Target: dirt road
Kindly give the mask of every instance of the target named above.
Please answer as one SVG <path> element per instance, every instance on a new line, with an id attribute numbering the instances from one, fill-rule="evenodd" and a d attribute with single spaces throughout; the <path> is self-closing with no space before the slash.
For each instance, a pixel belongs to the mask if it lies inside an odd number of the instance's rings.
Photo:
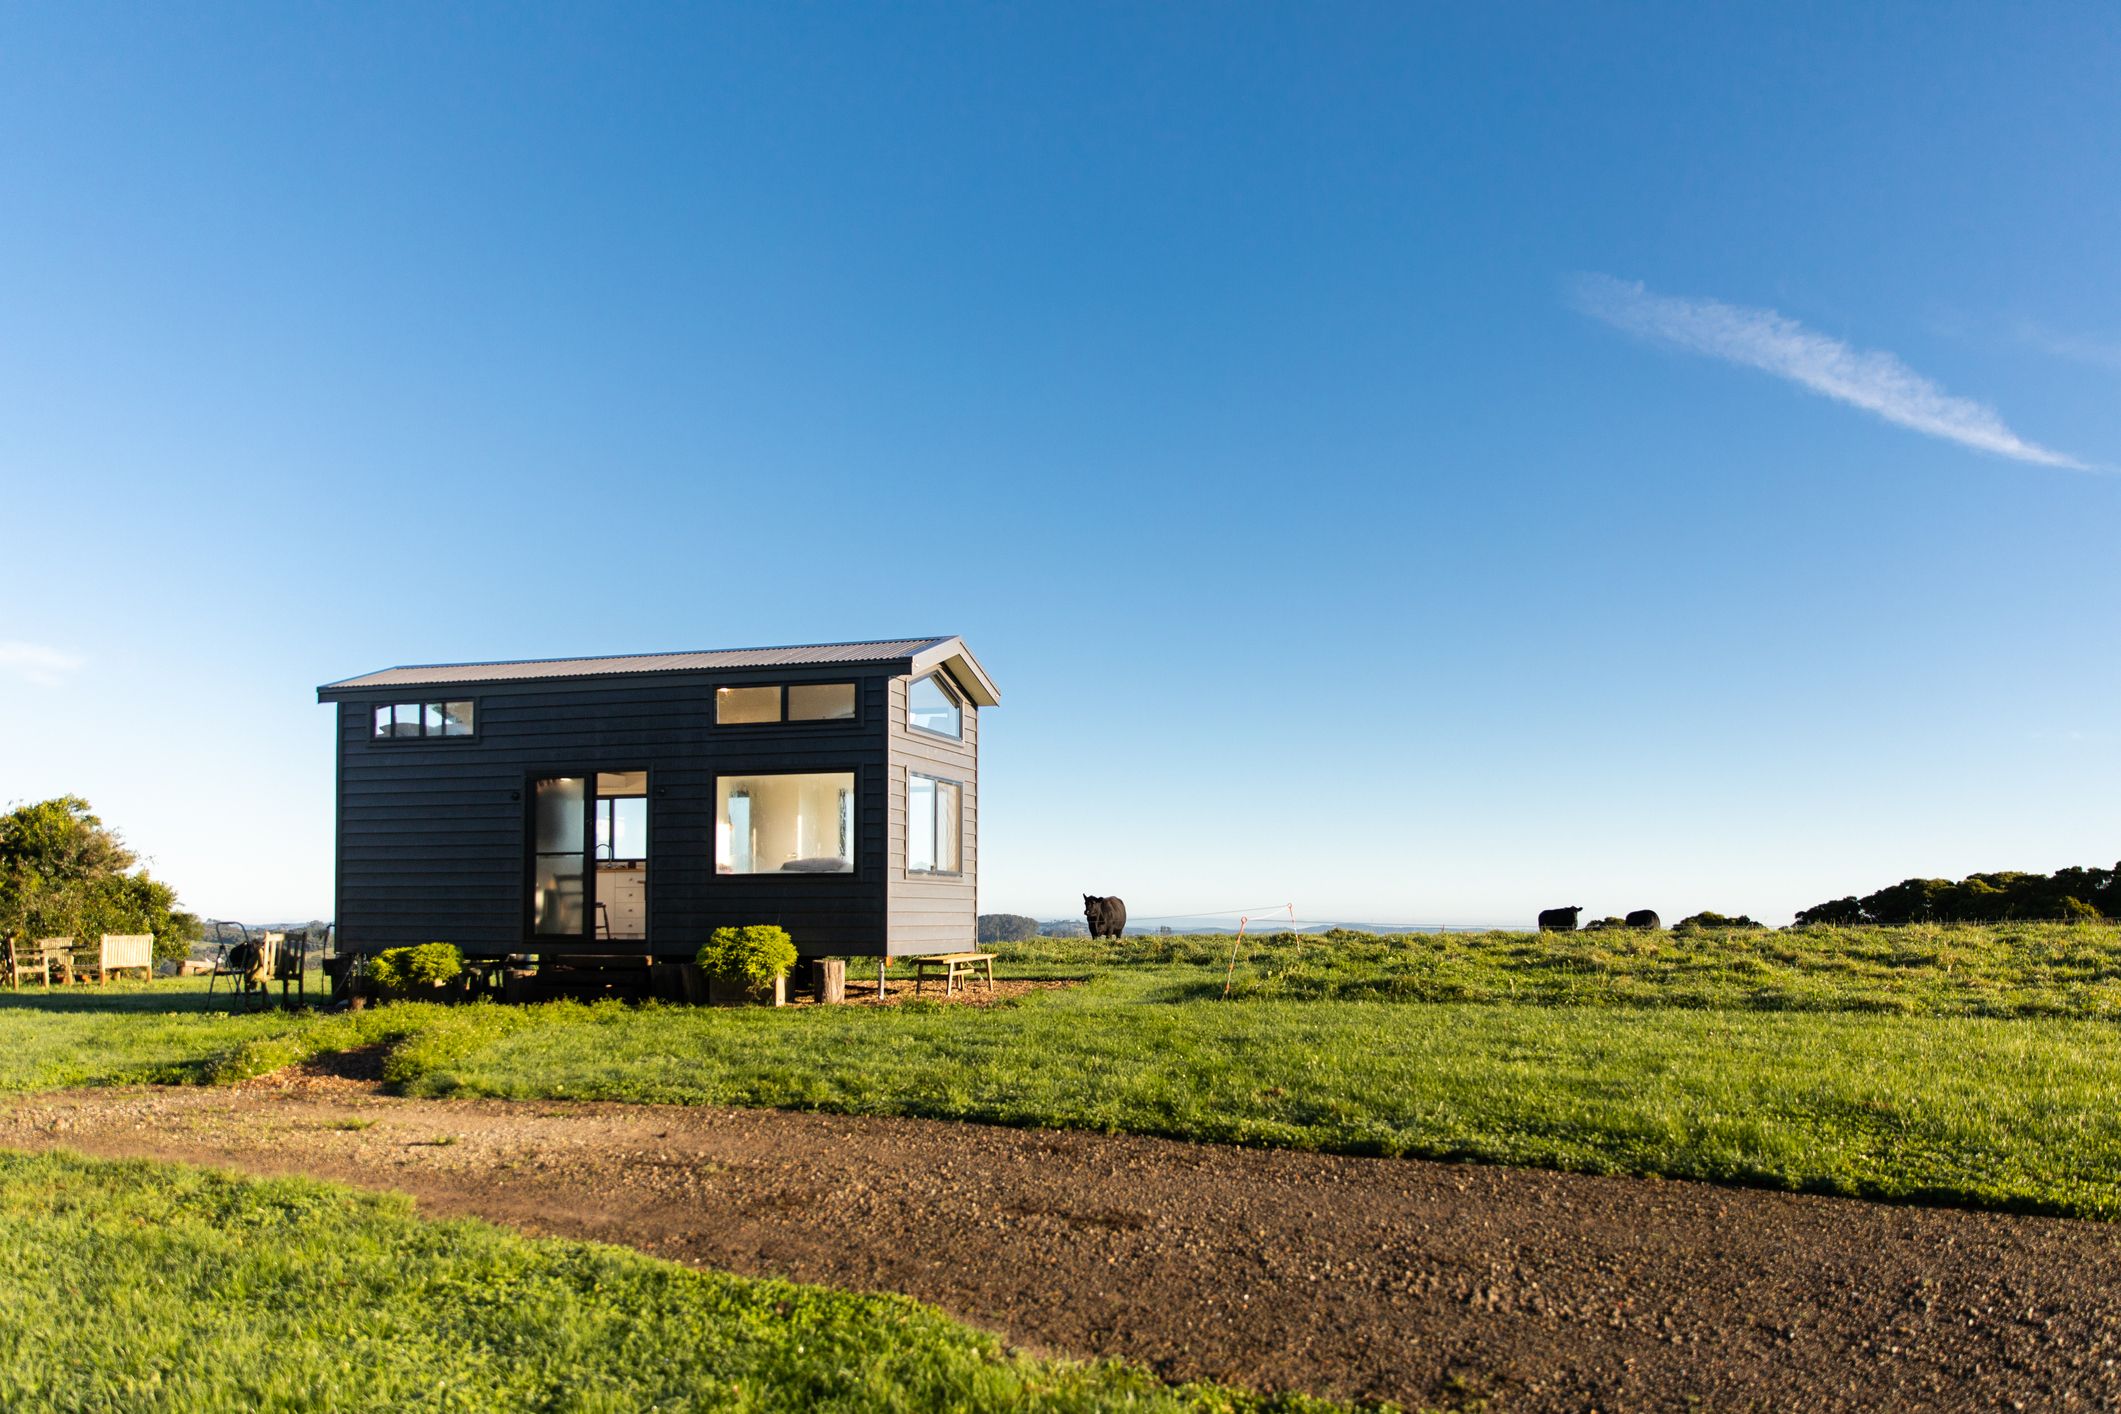
<path id="1" fill-rule="evenodd" d="M 414 1194 L 429 1213 L 477 1215 L 528 1230 L 613 1241 L 684 1262 L 918 1297 L 1039 1350 L 1132 1357 L 1175 1377 L 1207 1376 L 1260 1388 L 1449 1403 L 1485 1396 L 1493 1410 L 2120 1408 L 2121 1234 L 2109 1225 L 1933 1210 L 1686 1184 L 1205 1146 L 1138 1138 L 761 1111 L 400 1099 L 359 1080 L 309 1072 L 230 1089 L 95 1090 L 12 1098 L 0 1105 L 0 1145 L 208 1162 L 260 1173 L 302 1173 Z"/>

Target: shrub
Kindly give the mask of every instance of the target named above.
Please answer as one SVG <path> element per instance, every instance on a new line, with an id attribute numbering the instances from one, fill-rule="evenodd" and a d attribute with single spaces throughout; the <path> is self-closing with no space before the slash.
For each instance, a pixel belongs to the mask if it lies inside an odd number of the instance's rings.
<path id="1" fill-rule="evenodd" d="M 1765 925 L 1742 914 L 1735 917 L 1728 917 L 1712 911 L 1703 911 L 1680 920 L 1673 931 L 1691 932 L 1706 929 L 1764 929 Z"/>
<path id="2" fill-rule="evenodd" d="M 2098 922 L 2102 920 L 2102 915 L 2098 909 L 2073 896 L 2063 896 L 2060 901 L 2061 916 L 2068 922 Z"/>
<path id="3" fill-rule="evenodd" d="M 451 980 L 463 972 L 462 954 L 455 945 L 443 942 L 432 942 L 424 945 L 387 949 L 368 961 L 366 972 L 368 978 L 377 989 L 388 994 L 405 994 L 416 988 L 428 987 Z"/>
<path id="4" fill-rule="evenodd" d="M 797 951 L 785 929 L 773 925 L 753 925 L 739 928 L 717 928 L 696 955 L 696 961 L 703 970 L 730 980 L 741 980 L 754 990 L 764 990 L 785 975 L 797 960 Z"/>

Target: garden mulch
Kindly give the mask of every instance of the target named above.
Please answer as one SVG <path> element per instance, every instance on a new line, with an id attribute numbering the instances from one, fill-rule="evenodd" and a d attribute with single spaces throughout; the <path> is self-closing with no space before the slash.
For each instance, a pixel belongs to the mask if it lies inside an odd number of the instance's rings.
<path id="1" fill-rule="evenodd" d="M 406 1099 L 382 1091 L 370 1057 L 355 1056 L 224 1089 L 130 1088 L 29 1095 L 0 1101 L 0 1145 L 210 1163 L 263 1174 L 299 1173 L 412 1194 L 431 1215 L 475 1215 L 535 1232 L 611 1241 L 684 1262 L 850 1288 L 902 1291 L 1043 1352 L 1129 1357 L 1174 1378 L 1210 1377 L 1256 1388 L 1504 1410 L 2121 1408 L 2121 1229 L 2089 1222 L 1921 1208 L 1697 1184 L 1203 1145 L 1136 1137 L 815 1114 L 609 1104 Z"/>

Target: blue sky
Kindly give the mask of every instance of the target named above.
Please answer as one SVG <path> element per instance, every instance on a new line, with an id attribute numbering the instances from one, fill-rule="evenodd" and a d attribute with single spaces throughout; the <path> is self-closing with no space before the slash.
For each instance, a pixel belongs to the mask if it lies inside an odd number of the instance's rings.
<path id="1" fill-rule="evenodd" d="M 1155 915 L 1291 899 L 1305 918 L 1520 922 L 1542 904 L 1788 913 L 1907 876 L 2111 861 L 2121 853 L 2117 513 L 2121 511 L 2121 14 L 2110 6 L 1416 7 L 1409 6 L 63 7 L 0 10 L 0 470 L 8 528 L 0 616 L 0 794 L 85 793 L 202 912 L 244 918 L 328 910 L 331 743 L 314 684 L 386 664 L 961 632 L 1005 690 L 984 728 L 982 907 L 1056 915 L 1093 890 Z"/>

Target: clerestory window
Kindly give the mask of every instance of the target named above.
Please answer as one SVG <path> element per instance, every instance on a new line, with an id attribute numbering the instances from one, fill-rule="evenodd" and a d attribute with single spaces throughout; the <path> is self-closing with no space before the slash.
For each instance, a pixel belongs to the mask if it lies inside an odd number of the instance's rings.
<path id="1" fill-rule="evenodd" d="M 475 703 L 469 700 L 379 704 L 373 708 L 372 740 L 388 740 L 423 738 L 467 738 L 475 735 Z"/>

